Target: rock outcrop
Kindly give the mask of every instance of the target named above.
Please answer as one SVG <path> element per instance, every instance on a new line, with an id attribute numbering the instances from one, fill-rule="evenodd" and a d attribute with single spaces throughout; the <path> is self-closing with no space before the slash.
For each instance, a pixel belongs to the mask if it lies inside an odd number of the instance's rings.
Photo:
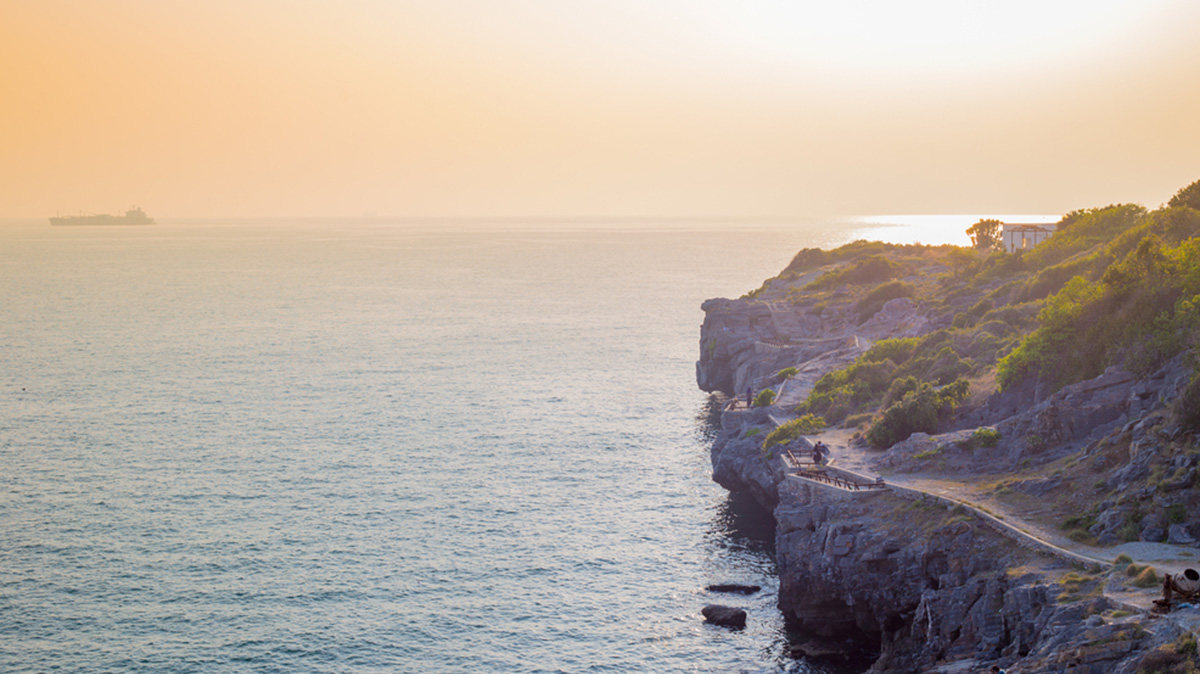
<path id="1" fill-rule="evenodd" d="M 745 610 L 734 607 L 719 605 L 707 605 L 702 610 L 702 614 L 708 623 L 735 629 L 742 629 L 746 626 L 747 614 Z"/>

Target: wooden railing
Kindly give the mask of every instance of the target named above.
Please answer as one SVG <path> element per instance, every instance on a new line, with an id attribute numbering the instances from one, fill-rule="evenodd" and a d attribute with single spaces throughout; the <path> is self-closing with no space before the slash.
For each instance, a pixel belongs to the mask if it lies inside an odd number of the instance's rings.
<path id="1" fill-rule="evenodd" d="M 784 455 L 786 460 L 795 470 L 794 475 L 807 479 L 813 480 L 851 491 L 878 489 L 887 489 L 888 485 L 880 478 L 873 482 L 861 482 L 831 474 L 820 464 L 810 461 L 801 461 L 788 449 Z"/>
<path id="2" fill-rule="evenodd" d="M 871 482 L 859 482 L 832 475 L 820 468 L 811 470 L 801 469 L 794 474 L 800 477 L 828 484 L 833 486 L 852 491 L 878 489 L 888 489 L 887 485 L 883 482 L 879 481 Z"/>

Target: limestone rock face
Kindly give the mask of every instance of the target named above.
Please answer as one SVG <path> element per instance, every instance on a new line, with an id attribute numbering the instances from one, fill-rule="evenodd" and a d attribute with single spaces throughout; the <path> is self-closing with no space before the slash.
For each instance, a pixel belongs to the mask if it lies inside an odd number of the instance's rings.
<path id="1" fill-rule="evenodd" d="M 1014 576 L 1005 571 L 1029 562 L 1031 553 L 1015 547 L 968 520 L 947 523 L 944 514 L 885 493 L 864 500 L 795 479 L 778 486 L 779 504 L 776 510 L 781 610 L 805 630 L 830 641 L 856 639 L 861 650 L 875 649 L 879 655 L 870 671 L 876 674 L 927 671 L 946 661 L 1000 662 L 1022 672 L 1135 672 L 1142 652 L 1153 644 L 1174 640 L 1180 630 L 1163 621 L 1143 625 L 1110 623 L 1101 615 L 1115 607 L 1103 596 L 1060 597 L 1064 590 L 1034 575 Z"/>
<path id="2" fill-rule="evenodd" d="M 711 457 L 714 481 L 731 491 L 749 493 L 764 510 L 771 511 L 778 502 L 776 487 L 786 474 L 786 465 L 776 452 L 762 450 L 763 434 L 746 435 L 749 429 L 762 427 L 769 424 L 768 409 L 756 408 L 748 411 L 743 409 L 726 411 L 722 416 L 722 431 L 711 449 Z"/>
<path id="3" fill-rule="evenodd" d="M 821 367 L 805 382 L 797 382 L 810 387 L 822 374 L 846 365 L 879 339 L 918 336 L 936 328 L 929 319 L 921 314 L 916 304 L 908 298 L 895 299 L 884 304 L 882 309 L 861 325 L 854 324 L 847 306 L 830 306 L 817 316 L 796 307 L 784 299 L 765 300 L 748 298 L 733 300 L 717 298 L 708 300 L 701 305 L 706 317 L 701 327 L 700 357 L 696 365 L 697 383 L 702 390 L 741 397 L 749 386 L 756 392 L 771 383 L 770 378 L 785 367 L 803 368 L 804 364 L 820 359 Z"/>

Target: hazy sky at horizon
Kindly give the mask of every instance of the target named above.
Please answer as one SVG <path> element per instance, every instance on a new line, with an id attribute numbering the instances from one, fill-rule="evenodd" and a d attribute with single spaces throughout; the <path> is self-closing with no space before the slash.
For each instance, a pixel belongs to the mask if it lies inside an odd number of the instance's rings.
<path id="1" fill-rule="evenodd" d="M 0 218 L 115 210 L 137 203 L 156 216 L 281 215 L 518 216 L 770 216 L 883 213 L 1051 213 L 1127 200 L 1155 207 L 1200 175 L 1200 5 L 1191 0 L 1132 0 L 971 2 L 943 0 L 810 2 L 777 0 L 256 0 L 193 2 L 153 0 L 5 0 L 0 7 Z"/>

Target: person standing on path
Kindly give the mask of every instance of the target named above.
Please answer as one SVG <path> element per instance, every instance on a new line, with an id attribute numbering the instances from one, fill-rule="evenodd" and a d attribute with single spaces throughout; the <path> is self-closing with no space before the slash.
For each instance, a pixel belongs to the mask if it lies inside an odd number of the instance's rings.
<path id="1" fill-rule="evenodd" d="M 753 395 L 752 392 L 752 388 L 748 387 L 746 390 L 746 405 L 747 409 L 751 408 Z"/>

